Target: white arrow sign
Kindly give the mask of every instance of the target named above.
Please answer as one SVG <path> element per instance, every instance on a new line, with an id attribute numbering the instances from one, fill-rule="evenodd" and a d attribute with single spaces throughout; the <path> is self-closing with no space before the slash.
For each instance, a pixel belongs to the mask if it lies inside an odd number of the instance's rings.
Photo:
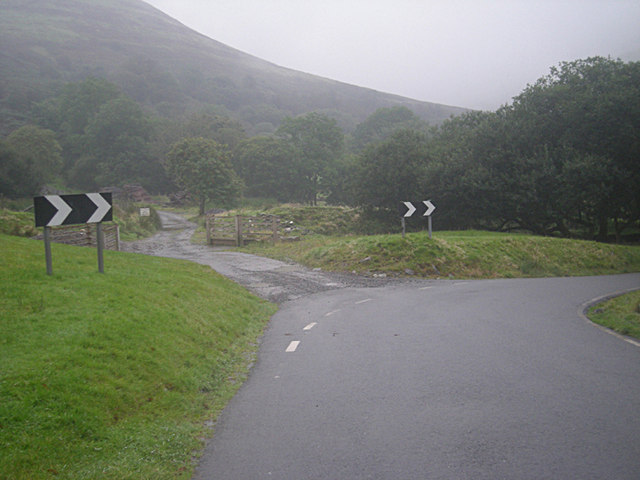
<path id="1" fill-rule="evenodd" d="M 413 204 L 412 202 L 403 202 L 405 206 L 406 206 L 408 210 L 404 215 L 404 217 L 411 217 L 416 210 L 416 208 Z"/>
<path id="2" fill-rule="evenodd" d="M 426 200 L 428 201 L 423 201 L 423 202 L 427 209 L 424 214 L 423 216 L 429 216 L 432 214 L 436 207 L 434 206 L 430 200 Z"/>
<path id="3" fill-rule="evenodd" d="M 45 198 L 58 210 L 54 216 L 48 223 L 47 226 L 61 226 L 73 209 L 69 206 L 59 195 L 46 195 Z"/>
<path id="4" fill-rule="evenodd" d="M 102 221 L 111 208 L 111 204 L 105 200 L 103 196 L 98 193 L 87 193 L 86 196 L 98 207 L 86 223 L 97 223 Z"/>

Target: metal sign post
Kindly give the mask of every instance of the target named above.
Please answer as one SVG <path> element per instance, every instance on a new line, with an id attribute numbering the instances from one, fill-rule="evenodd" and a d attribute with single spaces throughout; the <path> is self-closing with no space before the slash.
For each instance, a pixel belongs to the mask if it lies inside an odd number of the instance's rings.
<path id="1" fill-rule="evenodd" d="M 436 207 L 430 200 L 425 200 L 427 201 L 415 202 L 404 201 L 400 203 L 400 211 L 402 223 L 402 235 L 404 239 L 406 228 L 406 224 L 405 219 L 411 217 L 416 213 L 421 216 L 428 218 L 428 230 L 429 238 L 432 239 L 432 222 L 431 215 Z"/>
<path id="2" fill-rule="evenodd" d="M 99 273 L 104 273 L 104 261 L 103 257 L 104 243 L 104 237 L 102 229 L 102 223 L 100 222 L 96 224 L 97 244 L 98 266 Z"/>
<path id="3" fill-rule="evenodd" d="M 88 193 L 86 194 L 60 195 L 48 195 L 34 198 L 35 227 L 44 227 L 45 251 L 47 274 L 52 276 L 51 233 L 51 226 L 90 223 L 97 223 L 98 268 L 100 273 L 104 273 L 104 263 L 103 259 L 104 239 L 101 222 L 113 220 L 112 193 Z"/>
<path id="4" fill-rule="evenodd" d="M 44 233 L 45 253 L 46 263 L 47 275 L 52 275 L 53 272 L 52 267 L 52 259 L 50 239 L 50 235 L 51 227 L 44 226 Z"/>

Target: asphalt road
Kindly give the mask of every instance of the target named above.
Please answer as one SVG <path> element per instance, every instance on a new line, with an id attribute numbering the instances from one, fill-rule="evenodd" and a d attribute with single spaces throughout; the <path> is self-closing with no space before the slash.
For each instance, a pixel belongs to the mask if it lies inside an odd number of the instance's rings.
<path id="1" fill-rule="evenodd" d="M 162 213 L 165 230 L 150 239 L 125 246 L 130 251 L 191 260 L 206 264 L 265 298 L 282 304 L 262 339 L 258 360 L 248 379 L 221 416 L 196 471 L 195 480 L 241 480 L 266 479 L 300 480 L 419 479 L 640 479 L 640 346 L 606 333 L 579 315 L 586 303 L 597 297 L 640 287 L 640 274 L 600 277 L 473 281 L 417 280 L 405 282 L 334 275 L 260 257 L 189 244 L 194 227 L 178 215 Z"/>
<path id="2" fill-rule="evenodd" d="M 352 479 L 640 479 L 640 348 L 592 325 L 579 315 L 584 303 L 600 295 L 640 287 L 640 274 L 604 277 L 473 281 L 435 281 L 381 288 L 345 288 L 303 297 L 283 304 L 264 336 L 257 361 L 247 382 L 224 411 L 196 471 L 194 479 Z"/>

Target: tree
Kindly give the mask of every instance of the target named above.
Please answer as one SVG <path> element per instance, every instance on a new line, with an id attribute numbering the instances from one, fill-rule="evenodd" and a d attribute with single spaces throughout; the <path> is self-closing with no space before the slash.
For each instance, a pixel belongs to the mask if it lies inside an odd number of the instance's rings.
<path id="1" fill-rule="evenodd" d="M 286 118 L 275 134 L 281 138 L 288 140 L 295 149 L 299 160 L 298 173 L 298 180 L 303 192 L 304 201 L 312 205 L 316 205 L 318 196 L 323 188 L 322 180 L 327 168 L 342 155 L 344 143 L 344 133 L 338 126 L 335 120 L 321 114 L 313 112 L 296 118 Z"/>
<path id="2" fill-rule="evenodd" d="M 34 194 L 40 185 L 39 180 L 34 176 L 32 171 L 25 162 L 23 162 L 19 154 L 5 141 L 0 141 L 0 194 L 12 198 L 27 196 Z"/>
<path id="3" fill-rule="evenodd" d="M 198 200 L 200 216 L 204 214 L 205 204 L 208 199 L 222 204 L 228 204 L 233 201 L 240 191 L 240 183 L 230 164 L 230 154 L 228 149 L 214 140 L 202 138 L 188 138 L 174 144 L 167 156 L 165 163 L 165 168 L 169 176 L 179 187 L 184 189 Z"/>
<path id="4" fill-rule="evenodd" d="M 195 138 L 200 137 L 214 140 L 221 144 L 226 145 L 232 150 L 243 140 L 246 138 L 246 134 L 241 124 L 237 121 L 223 115 L 204 113 L 191 115 L 184 124 L 182 134 L 184 138 Z"/>
<path id="5" fill-rule="evenodd" d="M 546 235 L 579 235 L 606 240 L 611 224 L 619 236 L 626 226 L 639 225 L 640 213 L 640 128 L 640 62 L 628 63 L 597 57 L 589 59 L 563 63 L 521 93 L 512 104 L 493 112 L 474 112 L 449 120 L 439 127 L 430 143 L 435 160 L 427 168 L 427 181 L 438 201 L 438 208 L 449 228 L 476 227 L 498 229 L 523 229 Z"/>
<path id="6" fill-rule="evenodd" d="M 384 221 L 390 221 L 397 216 L 399 202 L 420 199 L 427 191 L 426 176 L 427 166 L 430 160 L 429 148 L 426 136 L 422 133 L 409 130 L 402 130 L 395 133 L 386 141 L 378 145 L 372 145 L 361 155 L 357 164 L 354 195 L 356 204 L 363 207 L 368 215 L 375 216 Z"/>
<path id="7" fill-rule="evenodd" d="M 568 212 L 570 221 L 581 223 L 588 219 L 583 213 L 590 210 L 595 216 L 590 218 L 590 230 L 597 231 L 597 239 L 607 239 L 609 222 L 614 221 L 620 230 L 627 225 L 637 224 L 640 217 L 640 157 L 640 62 L 624 62 L 601 57 L 562 63 L 515 98 L 510 114 L 514 123 L 519 124 L 529 146 L 542 145 L 561 163 L 565 173 L 578 171 L 570 166 L 573 161 L 582 167 L 591 165 L 594 170 L 603 173 L 595 178 L 590 175 L 578 175 L 584 180 L 580 185 L 572 178 L 564 178 L 568 189 L 565 194 L 572 198 L 583 198 L 585 204 Z M 607 174 L 593 162 L 596 157 L 602 165 L 607 165 Z M 586 200 L 581 192 L 592 191 L 592 197 Z M 593 181 L 602 186 L 598 191 L 593 191 Z"/>
<path id="8" fill-rule="evenodd" d="M 378 143 L 387 139 L 396 131 L 410 129 L 418 131 L 427 131 L 428 125 L 413 113 L 409 108 L 402 106 L 388 108 L 379 108 L 363 122 L 358 125 L 353 134 L 353 147 L 355 151 L 361 151 L 368 145 L 372 143 Z"/>
<path id="9" fill-rule="evenodd" d="M 247 188 L 247 195 L 255 197 L 271 197 L 283 202 L 297 201 L 300 195 L 296 177 L 297 173 L 296 157 L 294 148 L 285 140 L 273 137 L 254 137 L 243 142 L 239 145 L 234 153 L 234 165 L 237 172 L 243 180 Z"/>
<path id="10" fill-rule="evenodd" d="M 160 163 L 153 160 L 150 154 L 149 144 L 152 133 L 152 124 L 139 105 L 124 95 L 103 104 L 89 122 L 85 130 L 85 144 L 90 155 L 93 159 L 95 174 L 93 180 L 99 185 L 131 183 L 139 183 L 152 190 L 154 185 L 158 182 L 158 177 L 162 177 L 164 172 Z"/>
<path id="11" fill-rule="evenodd" d="M 62 148 L 56 139 L 53 131 L 32 125 L 26 125 L 12 132 L 6 139 L 7 143 L 11 146 L 21 159 L 24 166 L 31 171 L 30 175 L 41 185 L 47 182 L 55 180 L 60 173 L 63 165 L 62 152 Z"/>

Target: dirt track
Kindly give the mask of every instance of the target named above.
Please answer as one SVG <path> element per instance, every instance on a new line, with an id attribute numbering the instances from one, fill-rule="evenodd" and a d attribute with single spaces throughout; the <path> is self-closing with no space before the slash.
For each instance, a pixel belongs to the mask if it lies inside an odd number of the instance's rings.
<path id="1" fill-rule="evenodd" d="M 244 286 L 257 295 L 273 302 L 280 303 L 318 292 L 341 288 L 354 287 L 382 286 L 390 283 L 392 279 L 369 278 L 352 275 L 337 274 L 307 269 L 301 265 L 279 261 L 239 252 L 232 249 L 190 244 L 190 239 L 197 225 L 188 221 L 180 215 L 167 212 L 159 212 L 162 221 L 163 229 L 151 238 L 135 242 L 123 242 L 122 250 L 126 251 L 157 256 L 189 260 L 209 266 L 221 274 Z"/>

